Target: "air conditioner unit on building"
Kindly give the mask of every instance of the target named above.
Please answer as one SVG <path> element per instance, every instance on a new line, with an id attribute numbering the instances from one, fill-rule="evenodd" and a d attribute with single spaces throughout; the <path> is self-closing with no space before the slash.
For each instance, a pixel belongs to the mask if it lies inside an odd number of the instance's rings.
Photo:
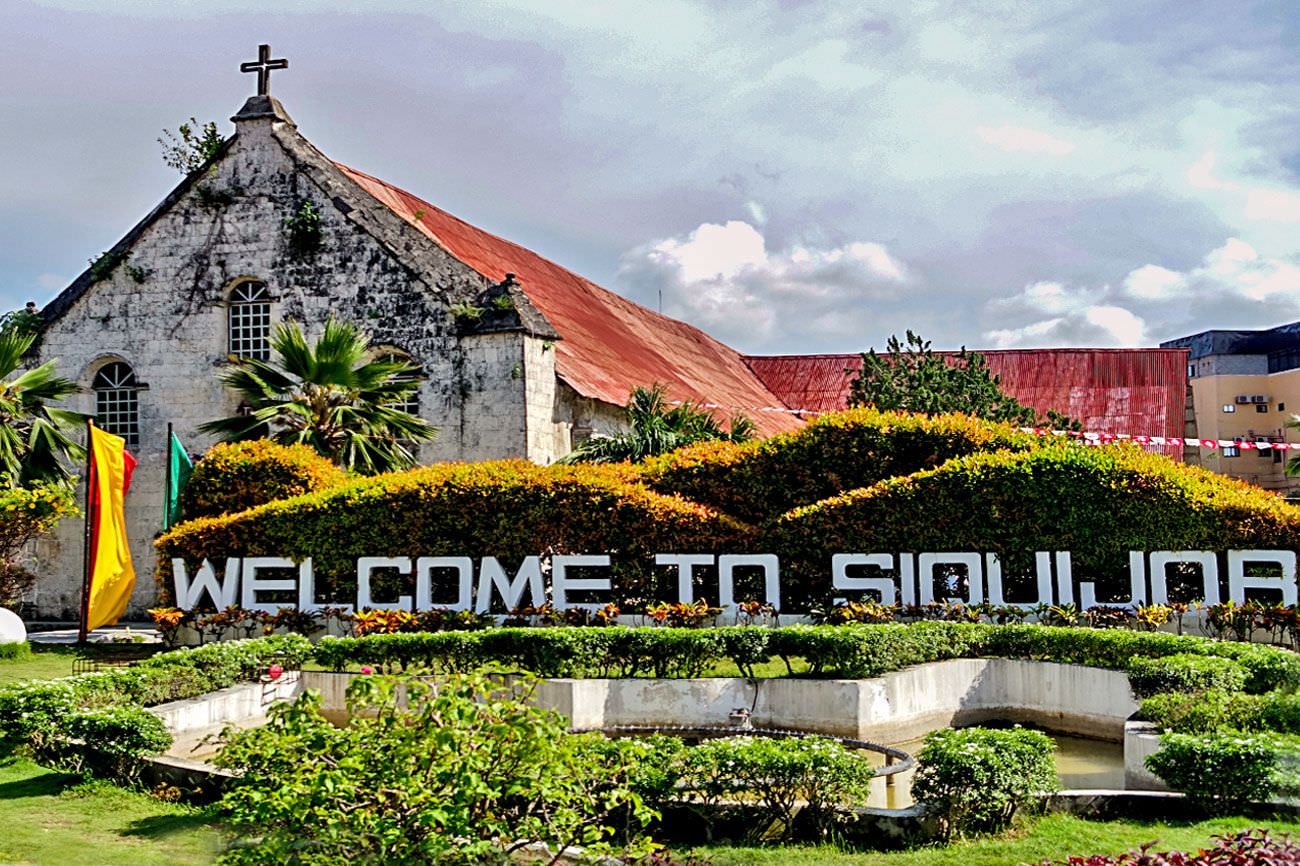
<path id="1" fill-rule="evenodd" d="M 1256 404 L 1268 404 L 1270 401 L 1267 395 L 1252 395 L 1249 402 Z"/>
<path id="2" fill-rule="evenodd" d="M 1234 401 L 1238 404 L 1246 404 L 1250 402 L 1250 397 L 1247 395 L 1237 395 Z"/>

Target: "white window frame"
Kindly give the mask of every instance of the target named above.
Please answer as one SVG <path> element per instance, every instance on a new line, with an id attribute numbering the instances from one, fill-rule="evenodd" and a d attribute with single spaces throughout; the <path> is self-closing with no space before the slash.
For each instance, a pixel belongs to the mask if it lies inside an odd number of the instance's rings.
<path id="1" fill-rule="evenodd" d="M 253 279 L 239 281 L 230 291 L 227 314 L 227 348 L 229 355 L 236 358 L 269 361 L 271 356 L 270 343 L 272 328 L 272 297 L 264 281 Z"/>
<path id="2" fill-rule="evenodd" d="M 127 362 L 118 360 L 106 363 L 97 370 L 92 380 L 92 390 L 95 400 L 95 424 L 102 430 L 122 437 L 129 449 L 139 448 L 140 431 L 139 393 L 141 389 L 134 370 Z"/>

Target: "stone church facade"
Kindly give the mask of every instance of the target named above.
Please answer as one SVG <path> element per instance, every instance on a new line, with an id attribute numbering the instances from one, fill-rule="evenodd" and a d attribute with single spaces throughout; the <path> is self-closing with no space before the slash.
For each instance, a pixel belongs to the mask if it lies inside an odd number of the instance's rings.
<path id="1" fill-rule="evenodd" d="M 277 322 L 297 320 L 312 337 L 329 315 L 354 322 L 370 333 L 377 352 L 405 357 L 421 369 L 418 395 L 409 408 L 439 428 L 438 438 L 422 447 L 421 462 L 518 457 L 549 464 L 585 437 L 622 426 L 622 405 L 633 387 L 663 382 L 673 398 L 749 410 L 765 434 L 799 426 L 794 414 L 753 410 L 783 406 L 737 353 L 699 330 L 636 305 L 525 249 L 482 231 L 397 188 L 331 160 L 303 137 L 277 100 L 252 96 L 234 118 L 235 132 L 210 162 L 187 178 L 111 250 L 41 311 L 45 323 L 38 361 L 58 359 L 59 371 L 86 389 L 69 406 L 95 416 L 97 425 L 124 436 L 139 463 L 127 501 L 127 519 L 138 581 L 127 618 L 141 618 L 156 596 L 152 542 L 161 526 L 167 424 L 193 452 L 212 444 L 196 430 L 202 423 L 237 412 L 236 398 L 218 381 L 222 370 L 242 357 L 266 357 L 269 333 Z M 34 550 L 39 580 L 27 611 L 28 618 L 72 620 L 78 610 L 82 569 L 82 520 L 70 520 Z M 307 206 L 319 213 L 319 245 L 312 249 L 294 248 L 286 222 Z"/>

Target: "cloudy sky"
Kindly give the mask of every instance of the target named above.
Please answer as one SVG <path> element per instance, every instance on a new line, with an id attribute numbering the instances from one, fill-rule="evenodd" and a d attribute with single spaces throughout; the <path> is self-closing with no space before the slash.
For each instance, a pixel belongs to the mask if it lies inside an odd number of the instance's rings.
<path id="1" fill-rule="evenodd" d="M 0 61 L 0 303 L 45 302 L 155 204 L 178 179 L 160 159 L 159 134 L 190 116 L 227 122 L 254 84 L 236 70 L 264 40 L 292 64 L 272 85 L 304 133 L 330 156 L 376 174 L 652 307 L 692 322 L 749 353 L 858 351 L 911 327 L 943 347 L 1142 346 L 1210 327 L 1260 327 L 1300 318 L 1300 6 L 1291 1 L 997 2 L 737 2 L 506 0 L 267 3 L 263 0 L 3 0 L 0 27 L 8 36 Z"/>

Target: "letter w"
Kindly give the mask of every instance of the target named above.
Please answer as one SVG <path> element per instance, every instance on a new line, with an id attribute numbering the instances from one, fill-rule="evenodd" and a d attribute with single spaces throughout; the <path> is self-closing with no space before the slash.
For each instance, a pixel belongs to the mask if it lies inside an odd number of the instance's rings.
<path id="1" fill-rule="evenodd" d="M 238 590 L 238 577 L 240 573 L 240 558 L 236 557 L 227 558 L 222 581 L 218 584 L 213 564 L 207 558 L 203 560 L 193 581 L 189 579 L 183 559 L 173 558 L 172 563 L 177 607 L 183 610 L 191 610 L 195 608 L 205 592 L 210 596 L 216 608 L 220 610 L 235 604 Z"/>

